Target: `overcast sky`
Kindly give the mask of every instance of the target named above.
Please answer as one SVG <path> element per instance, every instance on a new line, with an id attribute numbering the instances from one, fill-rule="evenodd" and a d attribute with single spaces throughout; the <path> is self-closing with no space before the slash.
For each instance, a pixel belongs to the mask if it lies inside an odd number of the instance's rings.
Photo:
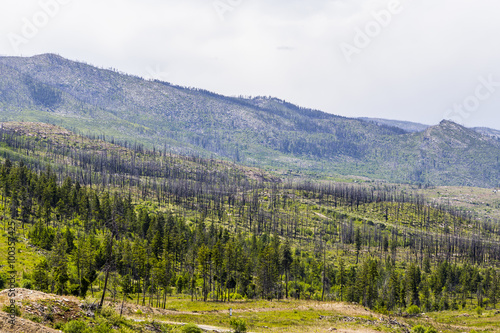
<path id="1" fill-rule="evenodd" d="M 149 78 L 156 78 L 180 85 L 201 88 L 227 95 L 270 96 L 281 98 L 299 105 L 345 116 L 363 116 L 405 120 L 434 124 L 446 117 L 467 126 L 486 126 L 500 129 L 500 1 L 494 0 L 274 0 L 4 0 L 0 2 L 0 54 L 28 56 L 43 53 L 57 53 L 64 57 Z"/>

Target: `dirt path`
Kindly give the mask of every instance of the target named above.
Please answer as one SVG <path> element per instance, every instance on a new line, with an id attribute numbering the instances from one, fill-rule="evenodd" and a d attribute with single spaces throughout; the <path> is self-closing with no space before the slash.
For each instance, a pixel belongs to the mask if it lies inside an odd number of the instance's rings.
<path id="1" fill-rule="evenodd" d="M 197 326 L 201 329 L 205 331 L 212 332 L 220 332 L 218 333 L 232 332 L 232 330 L 208 325 L 202 325 L 198 324 Z M 171 321 L 155 320 L 152 322 L 156 322 L 164 324 L 177 325 L 183 326 L 187 324 L 188 323 L 175 322 Z M 144 322 L 147 320 L 138 319 L 130 317 L 125 317 L 126 319 L 131 320 L 135 322 Z M 253 332 L 249 332 L 247 333 L 251 333 Z"/>

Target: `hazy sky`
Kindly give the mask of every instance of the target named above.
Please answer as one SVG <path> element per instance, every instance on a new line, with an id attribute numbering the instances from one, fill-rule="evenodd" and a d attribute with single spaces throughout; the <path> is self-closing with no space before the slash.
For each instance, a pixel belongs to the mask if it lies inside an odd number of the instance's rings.
<path id="1" fill-rule="evenodd" d="M 278 97 L 297 104 L 345 116 L 366 116 L 406 120 L 435 124 L 445 117 L 468 126 L 500 127 L 500 0 L 302 0 L 64 0 L 1 0 L 0 5 L 0 55 L 28 55 L 51 52 L 69 58 L 150 78 L 155 78 L 181 85 L 201 88 L 227 95 L 261 95 Z"/>

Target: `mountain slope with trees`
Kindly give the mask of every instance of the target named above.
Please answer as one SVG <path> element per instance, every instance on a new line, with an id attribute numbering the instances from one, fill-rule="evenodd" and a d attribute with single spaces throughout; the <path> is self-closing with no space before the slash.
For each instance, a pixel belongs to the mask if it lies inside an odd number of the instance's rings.
<path id="1" fill-rule="evenodd" d="M 386 306 L 388 310 L 413 304 L 436 310 L 462 304 L 473 294 L 480 306 L 493 285 L 497 286 L 496 269 L 500 261 L 500 230 L 497 222 L 476 220 L 469 212 L 442 205 L 431 205 L 415 193 L 402 193 L 395 187 L 384 185 L 353 185 L 325 182 L 293 182 L 250 178 L 245 172 L 226 168 L 224 163 L 200 159 L 180 158 L 136 147 L 129 150 L 130 157 L 117 160 L 113 154 L 101 155 L 92 166 L 93 178 L 75 168 L 88 158 L 81 150 L 89 149 L 96 155 L 102 154 L 93 148 L 103 144 L 88 138 L 87 144 L 69 145 L 64 155 L 55 143 L 58 137 L 45 130 L 45 139 L 31 130 L 13 133 L 2 131 L 3 156 L 17 158 L 19 163 L 6 159 L 0 169 L 4 221 L 11 219 L 18 222 L 32 244 L 47 252 L 47 258 L 38 263 L 32 275 L 24 275 L 35 287 L 46 291 L 84 295 L 102 273 L 105 278 L 130 279 L 138 301 L 160 306 L 172 286 L 204 299 L 227 300 L 235 293 L 251 298 L 299 297 L 356 301 L 369 307 Z M 411 278 L 415 278 L 414 289 L 401 291 L 401 284 Z M 476 276 L 479 282 L 466 289 L 462 280 Z M 396 290 L 384 292 L 397 277 Z M 65 133 L 70 141 L 82 140 L 70 133 Z M 488 300 L 494 305 L 498 296 L 496 291 Z M 118 171 L 115 177 L 106 177 L 113 169 Z M 100 177 L 101 183 L 87 181 Z M 116 149 L 108 143 L 107 152 Z M 444 296 L 448 303 L 439 304 Z"/>
<path id="2" fill-rule="evenodd" d="M 56 124 L 83 133 L 99 133 L 121 142 L 132 141 L 159 150 L 206 157 L 214 156 L 247 165 L 278 170 L 283 173 L 302 173 L 326 176 L 332 175 L 359 176 L 409 183 L 445 185 L 470 185 L 486 187 L 498 186 L 499 182 L 497 158 L 500 154 L 500 148 L 496 139 L 473 134 L 474 131 L 457 126 L 437 125 L 434 130 L 412 133 L 396 127 L 376 124 L 358 119 L 347 118 L 299 107 L 275 98 L 265 97 L 246 98 L 226 97 L 203 90 L 176 86 L 165 82 L 147 80 L 112 70 L 100 69 L 84 63 L 71 61 L 51 53 L 27 58 L 17 57 L 0 57 L 0 121 L 32 121 Z M 438 135 L 447 135 L 453 144 L 428 145 L 430 141 L 447 141 Z M 482 156 L 476 163 L 470 164 L 465 157 Z"/>
<path id="3" fill-rule="evenodd" d="M 401 191 L 400 187 L 381 183 L 349 184 L 322 181 L 279 179 L 253 168 L 242 167 L 221 161 L 174 155 L 165 151 L 150 150 L 141 145 L 117 145 L 92 136 L 79 135 L 52 125 L 32 123 L 4 123 L 0 132 L 0 211 L 2 215 L 2 227 L 11 222 L 17 225 L 21 241 L 38 253 L 33 262 L 18 268 L 17 285 L 46 292 L 92 298 L 102 305 L 106 299 L 119 304 L 127 300 L 143 306 L 166 309 L 172 297 L 203 302 L 227 303 L 247 301 L 292 299 L 297 301 L 314 300 L 321 302 L 355 302 L 380 313 L 394 316 L 411 313 L 496 308 L 500 294 L 500 230 L 498 221 L 477 218 L 468 211 L 443 204 L 432 204 L 416 192 Z M 445 129 L 455 133 L 454 123 L 442 124 L 444 133 L 426 133 L 440 138 L 431 145 L 452 144 Z M 7 284 L 5 257 L 0 262 L 0 289 Z M 252 327 L 258 326 L 260 319 L 243 315 Z M 49 326 L 56 327 L 56 322 L 39 317 Z"/>

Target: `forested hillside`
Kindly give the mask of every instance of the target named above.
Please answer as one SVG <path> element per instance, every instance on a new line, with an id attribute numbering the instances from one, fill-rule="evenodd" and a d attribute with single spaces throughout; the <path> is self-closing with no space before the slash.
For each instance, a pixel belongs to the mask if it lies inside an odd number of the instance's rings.
<path id="1" fill-rule="evenodd" d="M 500 228 L 496 221 L 485 221 L 448 206 L 433 206 L 417 193 L 405 193 L 385 184 L 353 185 L 339 183 L 280 180 L 254 169 L 236 168 L 224 162 L 176 156 L 132 145 L 127 148 L 71 133 L 53 126 L 6 124 L 0 133 L 2 144 L 0 155 L 5 158 L 0 168 L 2 222 L 16 221 L 21 236 L 38 251 L 40 259 L 19 270 L 18 284 L 24 287 L 66 295 L 124 298 L 128 295 L 137 303 L 163 308 L 169 295 L 177 294 L 207 301 L 227 301 L 237 299 L 311 299 L 355 302 L 384 313 L 401 313 L 414 304 L 424 312 L 482 306 L 496 307 L 499 298 Z M 2 286 L 6 283 L 5 266 L 0 273 Z"/>
<path id="2" fill-rule="evenodd" d="M 495 187 L 500 184 L 499 173 L 500 144 L 494 131 L 467 129 L 446 121 L 420 132 L 409 133 L 396 125 L 407 129 L 414 125 L 386 122 L 389 126 L 359 119 L 348 118 L 296 106 L 280 99 L 268 97 L 242 98 L 224 96 L 199 89 L 182 87 L 159 81 L 150 81 L 113 70 L 100 69 L 84 63 L 71 61 L 50 53 L 32 57 L 0 57 L 0 121 L 32 121 L 56 124 L 81 133 L 98 133 L 121 142 L 141 144 L 150 149 L 233 161 L 240 164 L 279 171 L 282 175 L 305 174 L 316 177 L 362 177 L 414 184 Z M 473 157 L 478 163 L 468 163 Z"/>

